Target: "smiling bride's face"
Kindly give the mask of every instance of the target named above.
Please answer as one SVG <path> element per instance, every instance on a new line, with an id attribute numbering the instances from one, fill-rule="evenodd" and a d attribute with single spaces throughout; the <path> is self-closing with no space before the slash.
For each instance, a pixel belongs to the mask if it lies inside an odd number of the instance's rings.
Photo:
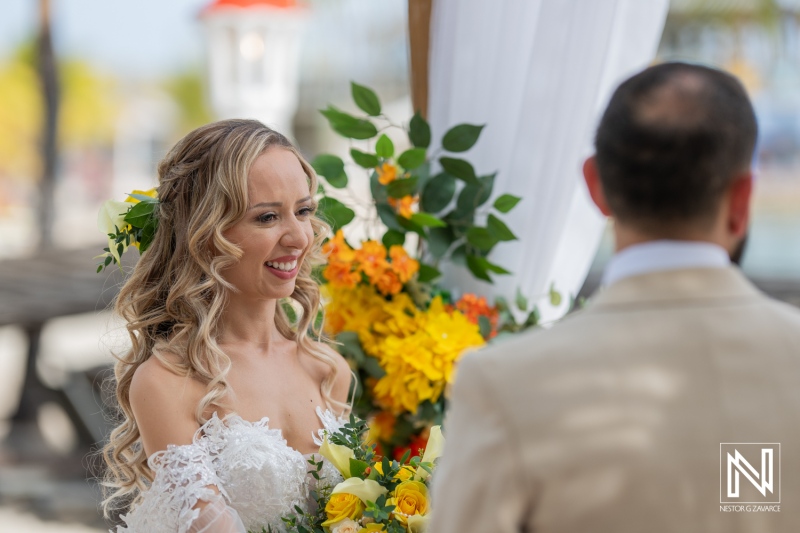
<path id="1" fill-rule="evenodd" d="M 277 299 L 291 296 L 300 267 L 313 242 L 314 235 L 311 221 L 316 205 L 309 190 L 308 179 L 297 157 L 289 150 L 279 147 L 272 147 L 259 156 L 251 167 L 247 177 L 248 205 L 245 216 L 222 234 L 229 240 L 241 248 L 243 254 L 239 262 L 224 271 L 224 278 L 239 290 L 240 296 L 256 299 Z"/>

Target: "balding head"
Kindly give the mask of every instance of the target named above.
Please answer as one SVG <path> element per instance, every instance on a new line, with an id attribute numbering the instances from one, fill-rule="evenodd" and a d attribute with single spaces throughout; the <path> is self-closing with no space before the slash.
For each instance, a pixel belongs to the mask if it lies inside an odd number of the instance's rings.
<path id="1" fill-rule="evenodd" d="M 609 208 L 620 221 L 649 230 L 668 224 L 689 222 L 700 224 L 713 219 L 728 185 L 741 174 L 749 171 L 756 139 L 757 129 L 754 112 L 744 89 L 733 76 L 710 68 L 679 63 L 668 63 L 649 68 L 626 81 L 616 90 L 601 120 L 595 140 L 597 167 Z"/>

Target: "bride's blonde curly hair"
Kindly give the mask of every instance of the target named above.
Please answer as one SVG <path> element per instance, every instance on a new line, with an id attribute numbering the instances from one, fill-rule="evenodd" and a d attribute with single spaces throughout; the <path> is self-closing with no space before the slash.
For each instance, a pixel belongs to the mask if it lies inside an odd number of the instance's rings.
<path id="1" fill-rule="evenodd" d="M 253 120 L 225 120 L 198 128 L 179 141 L 158 165 L 158 229 L 149 248 L 141 257 L 117 297 L 115 311 L 126 321 L 132 347 L 115 365 L 116 395 L 122 422 L 112 432 L 103 452 L 107 468 L 104 482 L 107 496 L 103 503 L 105 513 L 134 504 L 153 479 L 129 399 L 131 381 L 137 368 L 151 357 L 156 357 L 162 365 L 181 376 L 188 376 L 205 384 L 207 391 L 195 410 L 196 421 L 201 425 L 207 421 L 206 414 L 223 405 L 230 388 L 226 379 L 232 361 L 217 345 L 217 325 L 226 303 L 226 294 L 234 288 L 222 276 L 223 270 L 239 261 L 242 251 L 223 236 L 223 232 L 244 217 L 248 206 L 247 175 L 254 161 L 270 147 L 280 147 L 295 153 L 308 178 L 309 191 L 313 196 L 317 189 L 316 173 L 286 137 Z M 331 392 L 338 368 L 332 356 L 308 335 L 321 339 L 321 332 L 314 326 L 320 304 L 319 287 L 312 277 L 312 268 L 325 262 L 320 247 L 331 229 L 321 220 L 312 216 L 314 240 L 298 273 L 292 298 L 302 309 L 296 324 L 291 323 L 281 306 L 277 305 L 276 326 L 282 335 L 297 342 L 300 349 L 330 366 L 331 371 L 321 386 L 322 397 L 329 407 L 344 410 L 347 406 L 333 399 Z"/>

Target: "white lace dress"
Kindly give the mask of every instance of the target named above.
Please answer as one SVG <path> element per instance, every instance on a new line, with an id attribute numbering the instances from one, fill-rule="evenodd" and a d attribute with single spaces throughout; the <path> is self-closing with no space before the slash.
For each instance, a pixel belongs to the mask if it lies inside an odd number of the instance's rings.
<path id="1" fill-rule="evenodd" d="M 117 527 L 117 533 L 234 533 L 259 532 L 270 527 L 277 532 L 286 531 L 280 518 L 294 512 L 295 505 L 308 510 L 314 503 L 308 492 L 316 481 L 309 475 L 309 457 L 288 446 L 279 429 L 269 429 L 268 417 L 256 422 L 249 422 L 234 414 L 221 419 L 215 415 L 196 432 L 192 445 L 168 445 L 167 450 L 155 453 L 147 461 L 155 476 L 154 481 L 139 503 L 123 518 L 125 525 Z M 335 432 L 346 422 L 329 412 L 316 408 L 323 427 L 313 439 L 320 446 L 324 431 Z M 326 483 L 335 484 L 343 480 L 332 464 L 325 462 L 322 471 Z M 206 502 L 205 507 L 194 509 L 199 502 Z"/>

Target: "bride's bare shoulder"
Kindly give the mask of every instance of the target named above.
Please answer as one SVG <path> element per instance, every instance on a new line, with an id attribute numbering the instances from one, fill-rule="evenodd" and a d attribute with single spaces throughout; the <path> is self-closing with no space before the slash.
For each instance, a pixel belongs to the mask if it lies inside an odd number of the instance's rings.
<path id="1" fill-rule="evenodd" d="M 205 392 L 205 387 L 196 380 L 178 373 L 169 365 L 177 359 L 167 354 L 163 361 L 153 355 L 137 368 L 131 382 L 129 394 L 129 401 L 148 456 L 157 451 L 165 449 L 168 444 L 189 444 L 199 426 L 195 418 L 195 410 Z"/>

